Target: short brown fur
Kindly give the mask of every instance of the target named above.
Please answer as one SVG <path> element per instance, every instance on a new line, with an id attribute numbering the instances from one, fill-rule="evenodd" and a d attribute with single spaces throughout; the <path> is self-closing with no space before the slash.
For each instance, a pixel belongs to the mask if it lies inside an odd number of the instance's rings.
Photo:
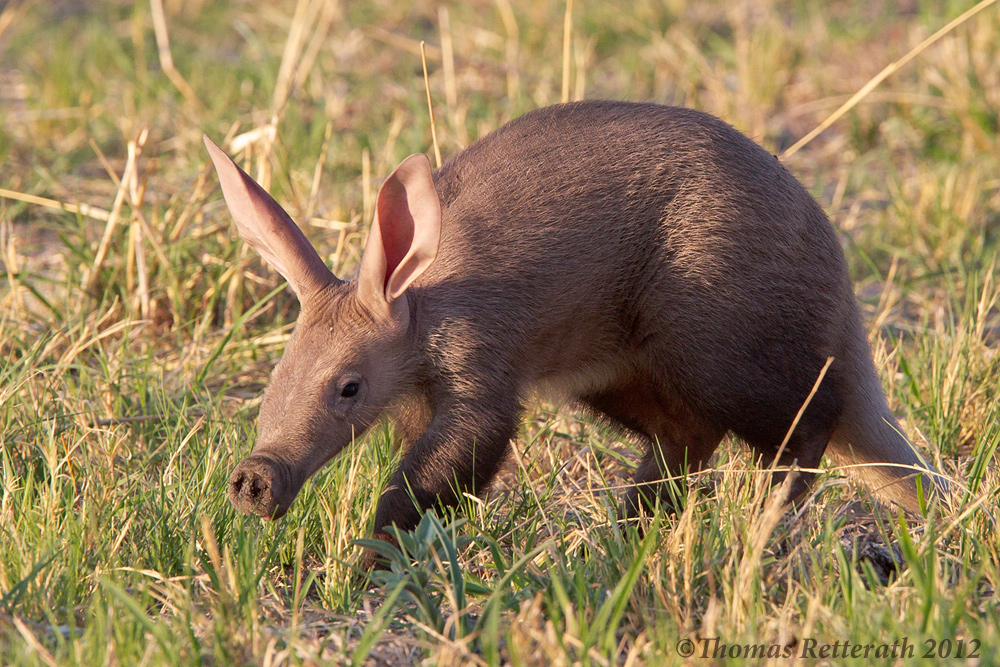
<path id="1" fill-rule="evenodd" d="M 851 470 L 884 499 L 917 511 L 915 469 L 935 472 L 909 445 L 887 405 L 872 359 L 838 239 L 820 207 L 774 157 L 722 121 L 698 111 L 647 104 L 586 102 L 550 107 L 527 114 L 463 150 L 432 174 L 423 156 L 408 158 L 385 183 L 358 280 L 345 283 L 317 269 L 313 251 L 293 230 L 268 234 L 266 224 L 295 226 L 272 200 L 213 149 L 223 187 L 242 234 L 285 274 L 302 301 L 302 314 L 260 407 L 258 446 L 233 474 L 229 496 L 239 509 L 269 517 L 283 515 L 305 479 L 386 413 L 396 417 L 407 453 L 376 510 L 376 534 L 390 525 L 412 529 L 424 508 L 485 489 L 506 457 L 528 392 L 544 386 L 640 438 L 647 448 L 625 506 L 634 514 L 650 496 L 639 492 L 658 479 L 703 466 L 727 431 L 737 434 L 769 465 L 828 357 L 835 359 L 792 435 L 779 463 L 815 469 L 827 447 L 834 463 L 892 464 Z"/>

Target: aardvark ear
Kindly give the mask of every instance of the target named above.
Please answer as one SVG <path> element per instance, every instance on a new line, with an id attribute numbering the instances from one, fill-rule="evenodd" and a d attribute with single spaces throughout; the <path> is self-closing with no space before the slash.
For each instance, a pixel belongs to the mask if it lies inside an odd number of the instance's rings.
<path id="1" fill-rule="evenodd" d="M 429 161 L 424 154 L 414 154 L 405 159 L 384 182 L 378 193 L 375 217 L 362 258 L 358 282 L 358 297 L 374 312 L 385 312 L 426 269 L 433 263 L 438 249 L 441 227 L 441 209 L 438 194 L 435 188 Z"/>
<path id="2" fill-rule="evenodd" d="M 264 260 L 287 280 L 301 302 L 336 279 L 298 227 L 272 197 L 205 135 L 204 141 L 217 171 L 226 202 L 235 222 L 240 236 L 262 256 Z"/>

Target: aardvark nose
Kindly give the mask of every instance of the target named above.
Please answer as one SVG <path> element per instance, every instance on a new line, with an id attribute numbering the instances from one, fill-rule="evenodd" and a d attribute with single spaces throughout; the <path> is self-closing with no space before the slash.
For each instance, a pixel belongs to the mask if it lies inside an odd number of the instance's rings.
<path id="1" fill-rule="evenodd" d="M 261 456 L 251 456 L 238 464 L 231 475 L 228 494 L 231 503 L 241 513 L 257 515 L 268 519 L 281 517 L 287 510 L 288 504 L 283 502 L 288 483 L 287 467 L 283 463 Z"/>

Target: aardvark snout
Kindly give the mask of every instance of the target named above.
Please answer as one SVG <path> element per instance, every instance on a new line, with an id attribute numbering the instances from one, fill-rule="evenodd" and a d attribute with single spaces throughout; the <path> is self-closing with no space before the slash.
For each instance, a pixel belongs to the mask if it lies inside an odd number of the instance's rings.
<path id="1" fill-rule="evenodd" d="M 261 456 L 250 456 L 237 465 L 231 476 L 228 493 L 230 501 L 239 512 L 246 514 L 255 514 L 267 519 L 279 518 L 285 514 L 291 501 L 290 494 L 290 476 L 287 466 L 282 462 Z"/>

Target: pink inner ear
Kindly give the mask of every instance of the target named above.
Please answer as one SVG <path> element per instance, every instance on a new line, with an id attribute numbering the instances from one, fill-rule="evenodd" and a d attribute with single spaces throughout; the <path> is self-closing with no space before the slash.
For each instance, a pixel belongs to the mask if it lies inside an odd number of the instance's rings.
<path id="1" fill-rule="evenodd" d="M 409 208 L 406 190 L 400 183 L 395 182 L 389 185 L 391 192 L 384 192 L 378 203 L 379 223 L 379 228 L 386 260 L 386 265 L 383 288 L 388 284 L 388 280 L 409 251 L 413 243 L 415 222 Z"/>

